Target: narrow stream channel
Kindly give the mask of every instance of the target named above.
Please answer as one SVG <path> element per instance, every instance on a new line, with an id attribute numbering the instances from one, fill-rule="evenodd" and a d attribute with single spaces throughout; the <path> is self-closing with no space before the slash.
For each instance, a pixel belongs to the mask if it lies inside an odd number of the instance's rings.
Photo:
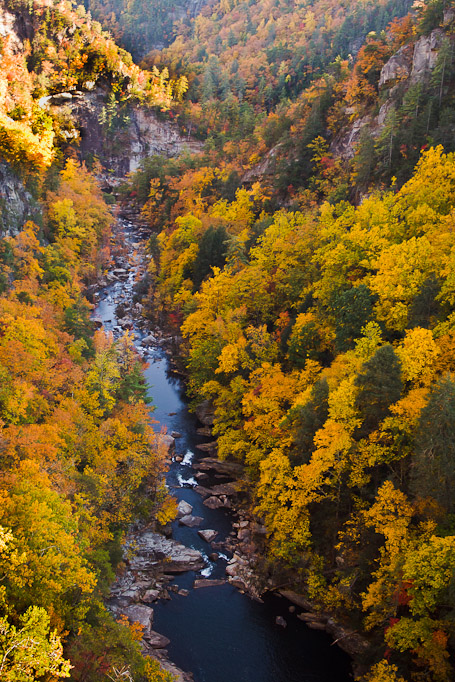
<path id="1" fill-rule="evenodd" d="M 324 632 L 311 630 L 289 610 L 290 602 L 276 595 L 265 595 L 263 603 L 255 601 L 229 584 L 193 589 L 194 578 L 208 577 L 216 579 L 225 577 L 225 568 L 230 555 L 221 553 L 217 561 L 210 561 L 208 556 L 213 550 L 197 533 L 198 528 L 188 528 L 175 521 L 173 525 L 173 539 L 198 550 L 206 557 L 206 567 L 197 574 L 191 571 L 176 577 L 173 583 L 190 591 L 187 597 L 172 592 L 170 599 L 154 603 L 154 629 L 171 639 L 168 649 L 170 659 L 181 668 L 192 673 L 196 682 L 347 682 L 351 680 L 349 659 Z M 184 457 L 182 462 L 173 461 L 167 476 L 167 484 L 176 498 L 192 505 L 194 515 L 204 517 L 199 529 L 215 529 L 218 533 L 216 541 L 222 541 L 231 533 L 234 516 L 228 509 L 211 509 L 203 505 L 203 498 L 193 489 L 197 482 L 192 463 L 207 455 L 198 451 L 196 445 L 208 440 L 196 433 L 197 420 L 188 410 L 181 381 L 171 374 L 165 352 L 158 346 L 144 348 L 141 341 L 146 334 L 134 325 L 135 345 L 149 364 L 144 373 L 149 386 L 148 390 L 154 406 L 153 417 L 170 432 L 175 431 L 182 435 L 176 441 L 176 456 Z M 116 306 L 132 296 L 132 289 L 137 269 L 133 262 L 121 281 L 115 281 L 102 290 L 94 315 L 103 322 L 105 329 L 117 336 L 122 333 L 115 315 Z M 138 234 L 133 225 L 123 222 L 124 240 L 130 254 Z M 278 615 L 286 619 L 286 629 L 276 624 L 275 620 Z"/>

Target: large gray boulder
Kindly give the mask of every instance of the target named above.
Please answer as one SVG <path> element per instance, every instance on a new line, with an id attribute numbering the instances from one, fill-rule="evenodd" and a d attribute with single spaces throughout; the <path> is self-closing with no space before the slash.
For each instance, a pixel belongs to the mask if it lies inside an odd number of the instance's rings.
<path id="1" fill-rule="evenodd" d="M 184 526 L 191 527 L 195 527 L 199 526 L 202 522 L 203 518 L 199 516 L 194 516 L 190 514 L 179 519 L 179 524 Z"/>
<path id="2" fill-rule="evenodd" d="M 185 501 L 186 500 L 181 500 L 178 505 L 178 517 L 180 518 L 191 514 L 193 509 L 192 505 Z"/>
<path id="3" fill-rule="evenodd" d="M 208 529 L 204 530 L 200 530 L 198 531 L 198 535 L 208 543 L 212 542 L 218 534 L 219 533 L 215 530 L 211 529 Z"/>
<path id="4" fill-rule="evenodd" d="M 152 531 L 148 531 L 141 534 L 132 545 L 132 549 L 135 553 L 133 557 L 129 560 L 129 566 L 132 571 L 150 572 L 155 573 L 161 571 L 168 573 L 178 573 L 193 570 L 197 571 L 203 568 L 205 564 L 202 554 L 198 551 L 189 547 L 183 545 L 158 533 Z"/>
<path id="5" fill-rule="evenodd" d="M 143 627 L 143 637 L 149 637 L 152 631 L 153 619 L 154 612 L 152 608 L 141 604 L 134 604 L 129 606 L 123 607 L 122 611 L 128 618 L 131 623 L 137 623 Z"/>
<path id="6" fill-rule="evenodd" d="M 166 454 L 169 454 L 175 450 L 175 439 L 171 436 L 167 434 L 162 433 L 158 433 L 156 436 L 156 440 L 158 448 L 163 449 Z"/>

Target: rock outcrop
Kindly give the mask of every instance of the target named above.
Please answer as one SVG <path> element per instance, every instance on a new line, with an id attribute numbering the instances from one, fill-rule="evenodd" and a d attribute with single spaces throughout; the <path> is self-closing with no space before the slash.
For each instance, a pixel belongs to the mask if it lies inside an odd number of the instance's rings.
<path id="1" fill-rule="evenodd" d="M 436 63 L 439 49 L 443 40 L 444 32 L 440 29 L 435 29 L 427 36 L 423 36 L 418 39 L 414 45 L 406 45 L 400 48 L 384 65 L 381 71 L 379 83 L 379 89 L 386 85 L 390 87 L 391 82 L 395 83 L 400 80 L 404 80 L 410 77 L 410 85 L 423 80 L 434 67 Z"/>
<path id="2" fill-rule="evenodd" d="M 156 111 L 142 106 L 131 105 L 128 111 L 128 121 L 114 134 L 109 135 L 102 123 L 102 113 L 106 103 L 107 93 L 102 87 L 97 87 L 90 91 L 91 84 L 86 83 L 87 90 L 81 93 L 77 92 L 60 93 L 41 100 L 41 107 L 53 110 L 73 125 L 69 125 L 67 134 L 79 138 L 79 146 L 82 157 L 96 155 L 107 169 L 120 178 L 136 170 L 143 159 L 155 155 L 162 155 L 169 158 L 178 156 L 186 149 L 193 153 L 201 150 L 202 144 L 181 134 L 177 125 L 158 115 Z"/>
<path id="3" fill-rule="evenodd" d="M 280 150 L 281 146 L 280 144 L 272 148 L 268 152 L 260 162 L 254 165 L 246 171 L 241 180 L 243 185 L 247 187 L 252 186 L 255 182 L 262 181 L 266 177 L 272 176 L 275 170 L 276 160 Z"/>
<path id="4" fill-rule="evenodd" d="M 379 88 L 381 88 L 392 81 L 394 82 L 408 78 L 412 68 L 413 54 L 412 46 L 408 45 L 401 48 L 386 62 L 381 71 L 379 83 Z"/>
<path id="5" fill-rule="evenodd" d="M 352 656 L 358 656 L 363 655 L 372 648 L 370 642 L 356 631 L 345 627 L 331 617 L 329 612 L 315 610 L 314 604 L 303 596 L 291 590 L 279 590 L 280 594 L 294 604 L 304 610 L 297 616 L 302 620 L 306 622 L 311 629 L 323 630 L 327 632 L 331 635 L 338 646 Z"/>
<path id="6" fill-rule="evenodd" d="M 132 623 L 137 623 L 143 627 L 143 637 L 147 638 L 151 635 L 153 622 L 153 617 L 154 613 L 152 608 L 144 605 L 136 604 L 124 607 L 123 612 Z"/>
<path id="7" fill-rule="evenodd" d="M 209 400 L 205 400 L 198 404 L 195 409 L 195 413 L 199 421 L 205 426 L 212 427 L 214 423 L 214 406 Z"/>
<path id="8" fill-rule="evenodd" d="M 134 552 L 134 556 L 128 562 L 131 571 L 155 571 L 162 570 L 168 573 L 180 573 L 189 570 L 199 571 L 205 566 L 204 560 L 200 552 L 161 535 L 150 530 L 143 532 L 135 538 L 130 540 L 125 547 L 127 552 L 130 545 Z"/>
<path id="9" fill-rule="evenodd" d="M 435 29 L 427 36 L 423 36 L 415 43 L 412 63 L 412 67 L 410 79 L 410 85 L 417 83 L 424 79 L 434 67 L 436 63 L 438 55 L 438 51 L 442 42 L 444 34 L 441 29 Z"/>
<path id="10" fill-rule="evenodd" d="M 160 598 L 168 599 L 171 586 L 166 589 L 165 584 L 172 579 L 170 574 L 193 570 L 197 571 L 203 568 L 205 563 L 201 553 L 145 528 L 130 534 L 124 546 L 124 555 L 125 569 L 112 586 L 108 606 L 116 618 L 122 615 L 126 616 L 130 622 L 139 624 L 142 628 L 143 634 L 141 645 L 144 653 L 157 659 L 166 671 L 172 674 L 177 682 L 189 682 L 191 675 L 182 671 L 169 660 L 165 649 L 171 643 L 168 638 L 152 629 L 154 610 L 149 604 Z"/>
<path id="11" fill-rule="evenodd" d="M 10 47 L 13 53 L 23 52 L 23 38 L 30 38 L 30 30 L 28 30 L 23 18 L 19 15 L 14 14 L 7 9 L 4 5 L 0 5 L 0 39 L 8 38 Z"/>
<path id="12" fill-rule="evenodd" d="M 26 188 L 20 179 L 6 162 L 0 162 L 0 238 L 7 235 L 14 236 L 20 231 L 27 220 L 40 221 L 41 209 L 38 203 Z"/>
<path id="13" fill-rule="evenodd" d="M 396 100 L 403 96 L 407 89 L 418 83 L 427 83 L 436 64 L 439 52 L 444 36 L 444 31 L 438 27 L 427 36 L 422 36 L 412 45 L 406 45 L 400 48 L 382 67 L 378 84 L 383 96 L 388 95 L 375 116 L 371 113 L 358 118 L 347 125 L 335 136 L 330 145 L 330 150 L 334 156 L 347 160 L 352 159 L 362 132 L 366 127 L 374 139 L 378 137 L 386 124 L 387 116 L 396 106 Z M 355 108 L 346 108 L 345 113 L 352 118 L 355 113 Z"/>
<path id="14" fill-rule="evenodd" d="M 243 465 L 237 462 L 227 461 L 211 457 L 207 457 L 193 463 L 193 467 L 198 470 L 203 471 L 215 471 L 219 474 L 237 479 L 243 474 L 244 470 Z M 232 493 L 234 492 L 235 488 L 234 484 L 230 484 Z M 222 493 L 227 494 L 227 489 L 223 489 Z"/>

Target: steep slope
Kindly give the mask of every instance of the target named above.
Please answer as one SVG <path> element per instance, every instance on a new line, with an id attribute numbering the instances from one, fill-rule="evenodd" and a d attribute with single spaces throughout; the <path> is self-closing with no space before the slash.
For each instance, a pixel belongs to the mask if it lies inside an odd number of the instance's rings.
<path id="1" fill-rule="evenodd" d="M 276 2 L 210 2 L 192 24 L 191 31 L 182 32 L 164 54 L 168 61 L 183 59 L 197 77 L 192 92 L 197 94 L 199 101 L 208 101 L 214 98 L 225 99 L 231 95 L 268 110 L 284 98 L 293 97 L 318 76 L 337 55 L 344 57 L 356 53 L 371 29 L 380 32 L 395 17 L 406 13 L 410 6 L 410 2 L 350 3 L 332 3 L 326 0 L 312 3 L 303 2 L 291 3 L 280 0 Z"/>
<path id="2" fill-rule="evenodd" d="M 204 4 L 204 0 L 156 0 L 152 3 L 141 0 L 135 0 L 127 3 L 122 0 L 86 0 L 85 6 L 102 25 L 112 33 L 118 43 L 124 46 L 133 56 L 137 60 L 142 59 L 151 49 L 162 49 L 173 41 L 177 32 L 187 25 L 197 16 Z"/>

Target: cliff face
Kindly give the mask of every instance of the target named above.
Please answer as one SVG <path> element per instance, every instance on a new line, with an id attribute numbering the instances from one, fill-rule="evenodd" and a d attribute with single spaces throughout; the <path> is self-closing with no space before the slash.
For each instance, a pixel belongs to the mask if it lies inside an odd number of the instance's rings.
<path id="1" fill-rule="evenodd" d="M 23 41 L 33 39 L 34 32 L 28 14 L 18 11 L 13 13 L 0 1 L 0 38 L 4 39 L 8 38 L 10 46 L 13 52 L 19 52 L 23 51 Z"/>
<path id="2" fill-rule="evenodd" d="M 111 175 L 122 177 L 138 168 L 140 161 L 150 155 L 178 156 L 186 147 L 193 152 L 199 151 L 201 145 L 181 135 L 178 126 L 158 115 L 156 110 L 136 102 L 127 107 L 114 103 L 117 125 L 106 125 L 106 109 L 111 93 L 109 78 L 133 82 L 138 77 L 137 68 L 122 60 L 106 37 L 91 32 L 90 19 L 84 24 L 82 19 L 69 11 L 56 23 L 39 13 L 40 7 L 31 12 L 29 6 L 21 3 L 9 6 L 7 2 L 0 0 L 0 60 L 2 64 L 0 98 L 4 150 L 11 151 L 10 157 L 0 151 L 0 234 L 16 234 L 28 219 L 40 221 L 40 207 L 21 179 L 29 174 L 27 151 L 37 164 L 45 150 L 51 158 L 56 147 L 66 148 L 70 144 L 83 159 L 89 160 L 96 156 Z M 39 65 L 40 41 L 45 31 L 51 31 L 50 42 L 67 57 L 66 65 L 70 68 L 72 58 L 68 50 L 71 45 L 81 57 L 81 63 L 89 62 L 92 56 L 81 54 L 94 35 L 100 44 L 96 59 L 104 59 L 107 65 L 96 83 L 89 68 L 78 72 L 79 78 L 66 79 L 64 65 L 47 65 L 55 78 L 44 87 Z M 41 126 L 52 126 L 56 136 L 51 139 L 49 150 L 41 144 Z M 43 95 L 37 100 L 35 94 L 39 77 Z M 23 60 L 27 44 L 32 46 L 28 63 Z M 14 170 L 17 164 L 22 170 L 18 176 Z M 38 59 L 38 67 L 30 67 Z M 122 106 L 121 117 L 116 109 Z M 35 168 L 30 172 L 41 174 Z"/>
<path id="3" fill-rule="evenodd" d="M 25 187 L 21 180 L 13 171 L 8 164 L 4 162 L 0 162 L 0 238 L 7 235 L 14 236 L 20 231 L 27 220 L 32 220 L 39 223 L 41 215 L 41 210 L 39 204 Z"/>
<path id="4" fill-rule="evenodd" d="M 202 145 L 198 142 L 181 135 L 177 126 L 170 121 L 161 119 L 154 110 L 136 105 L 129 107 L 126 121 L 114 131 L 110 131 L 101 123 L 103 108 L 106 102 L 107 91 L 101 88 L 96 88 L 90 92 L 72 92 L 56 94 L 42 102 L 42 106 L 49 109 L 58 118 L 66 122 L 63 134 L 67 139 L 76 138 L 81 157 L 96 156 L 107 170 L 120 177 L 136 170 L 142 160 L 148 156 L 161 155 L 168 157 L 177 156 L 186 149 L 194 153 L 199 151 Z"/>
<path id="5" fill-rule="evenodd" d="M 386 123 L 388 114 L 395 109 L 397 101 L 403 98 L 407 91 L 414 85 L 428 83 L 437 61 L 439 52 L 444 38 L 444 31 L 438 27 L 427 36 L 422 36 L 413 44 L 401 47 L 384 65 L 381 71 L 379 81 L 379 91 L 383 102 L 376 114 L 371 113 L 356 119 L 352 123 L 341 130 L 339 134 L 335 136 L 330 146 L 331 152 L 337 157 L 347 160 L 353 159 L 363 129 L 367 127 L 372 136 L 376 138 L 380 135 Z"/>
<path id="6" fill-rule="evenodd" d="M 168 158 L 180 155 L 186 148 L 192 153 L 200 152 L 202 144 L 182 136 L 177 126 L 170 121 L 160 120 L 153 110 L 136 106 L 130 108 L 128 122 L 113 136 L 107 135 L 99 121 L 100 114 L 105 101 L 105 93 L 100 89 L 86 93 L 64 93 L 47 99 L 43 106 L 50 107 L 71 125 L 66 125 L 64 134 L 68 141 L 76 141 L 81 157 L 86 159 L 90 156 L 97 156 L 108 172 L 117 177 L 124 177 L 127 173 L 135 171 L 143 159 L 152 155 L 162 155 Z M 40 221 L 41 211 L 39 205 L 10 166 L 5 162 L 0 162 L 0 236 L 17 234 L 27 220 Z"/>

